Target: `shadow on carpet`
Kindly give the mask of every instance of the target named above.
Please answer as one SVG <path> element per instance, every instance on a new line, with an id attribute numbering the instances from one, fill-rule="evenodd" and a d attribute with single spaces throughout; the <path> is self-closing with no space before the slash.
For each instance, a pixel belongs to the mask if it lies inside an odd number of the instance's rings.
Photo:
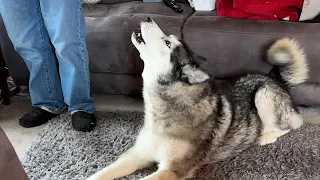
<path id="1" fill-rule="evenodd" d="M 137 134 L 142 125 L 143 114 L 140 112 L 112 112 L 108 113 L 97 113 L 98 124 L 94 131 L 89 133 L 77 132 L 72 129 L 70 114 L 63 114 L 50 121 L 43 131 L 32 144 L 22 160 L 22 163 L 28 175 L 31 180 L 83 180 L 95 172 L 101 169 L 115 160 L 122 153 L 132 145 Z M 214 165 L 207 165 L 202 168 L 194 179 L 223 180 L 313 180 L 320 180 L 320 125 L 304 125 L 301 129 L 291 132 L 278 140 L 275 144 L 269 145 L 263 147 L 255 146 L 247 150 L 239 156 Z M 140 171 L 123 179 L 130 180 L 138 179 L 151 173 L 156 169 L 154 167 L 147 170 Z"/>

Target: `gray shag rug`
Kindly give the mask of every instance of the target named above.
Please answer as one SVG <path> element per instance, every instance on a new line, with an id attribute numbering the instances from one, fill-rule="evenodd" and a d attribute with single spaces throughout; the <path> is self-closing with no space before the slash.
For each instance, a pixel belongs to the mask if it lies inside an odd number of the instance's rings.
<path id="1" fill-rule="evenodd" d="M 32 144 L 22 160 L 22 163 L 28 175 L 31 180 L 84 180 L 90 175 L 114 161 L 117 157 L 132 145 L 138 132 L 142 125 L 143 114 L 140 112 L 111 112 L 107 113 L 97 113 L 98 125 L 94 131 L 87 133 L 77 132 L 72 129 L 70 114 L 63 114 L 49 122 L 43 131 Z M 239 156 L 214 165 L 206 165 L 199 171 L 194 179 L 223 180 L 320 180 L 320 125 L 304 125 L 300 130 L 293 131 L 281 138 L 276 143 L 262 147 L 257 145 L 250 148 Z M 123 178 L 132 180 L 141 178 L 153 172 L 156 167 L 151 168 L 137 172 L 133 175 Z"/>

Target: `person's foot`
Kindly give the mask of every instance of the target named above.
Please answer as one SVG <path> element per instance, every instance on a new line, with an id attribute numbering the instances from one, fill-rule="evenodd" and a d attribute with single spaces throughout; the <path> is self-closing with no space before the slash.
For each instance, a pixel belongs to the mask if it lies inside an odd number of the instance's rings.
<path id="1" fill-rule="evenodd" d="M 95 127 L 97 122 L 95 116 L 93 114 L 82 111 L 78 111 L 73 113 L 72 114 L 72 124 L 73 128 L 77 131 L 83 131 L 85 132 L 90 131 Z"/>
<path id="2" fill-rule="evenodd" d="M 38 107 L 34 107 L 31 112 L 28 113 L 23 116 L 19 119 L 19 123 L 22 127 L 29 128 L 39 126 L 46 123 L 47 122 L 51 119 L 57 116 L 59 114 L 54 114 L 47 111 Z"/>

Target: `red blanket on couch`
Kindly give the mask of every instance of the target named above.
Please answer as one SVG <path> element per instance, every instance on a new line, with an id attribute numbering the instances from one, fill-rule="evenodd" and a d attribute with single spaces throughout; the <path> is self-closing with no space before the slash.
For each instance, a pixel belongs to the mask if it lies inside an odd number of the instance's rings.
<path id="1" fill-rule="evenodd" d="M 224 16 L 234 18 L 243 18 L 261 20 L 275 20 L 287 18 L 287 20 L 294 21 L 298 21 L 299 17 L 299 12 L 302 8 L 304 0 L 218 0 L 217 6 L 217 10 L 218 16 Z"/>

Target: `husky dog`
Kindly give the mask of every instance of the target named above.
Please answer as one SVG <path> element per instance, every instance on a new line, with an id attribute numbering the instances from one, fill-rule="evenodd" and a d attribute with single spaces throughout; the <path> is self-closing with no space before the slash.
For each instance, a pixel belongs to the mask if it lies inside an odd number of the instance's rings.
<path id="1" fill-rule="evenodd" d="M 262 145 L 273 143 L 281 136 L 293 129 L 298 129 L 303 123 L 302 118 L 295 108 L 288 91 L 289 87 L 305 82 L 308 76 L 308 69 L 305 55 L 303 51 L 295 41 L 286 38 L 276 41 L 267 52 L 268 62 L 275 66 L 273 77 L 256 74 L 250 74 L 236 78 L 229 84 L 220 86 L 211 82 L 209 74 L 201 70 L 184 44 L 174 36 L 166 36 L 151 18 L 146 18 L 141 24 L 141 33 L 133 33 L 131 39 L 133 43 L 138 50 L 145 66 L 142 75 L 144 83 L 143 92 L 145 107 L 145 116 L 144 125 L 137 138 L 135 145 L 120 157 L 117 161 L 93 175 L 88 180 L 110 180 L 125 176 L 146 167 L 153 162 L 157 162 L 159 166 L 157 171 L 142 180 L 181 180 L 191 178 L 196 170 L 202 165 L 217 162 L 229 157 L 234 156 L 256 143 Z"/>

